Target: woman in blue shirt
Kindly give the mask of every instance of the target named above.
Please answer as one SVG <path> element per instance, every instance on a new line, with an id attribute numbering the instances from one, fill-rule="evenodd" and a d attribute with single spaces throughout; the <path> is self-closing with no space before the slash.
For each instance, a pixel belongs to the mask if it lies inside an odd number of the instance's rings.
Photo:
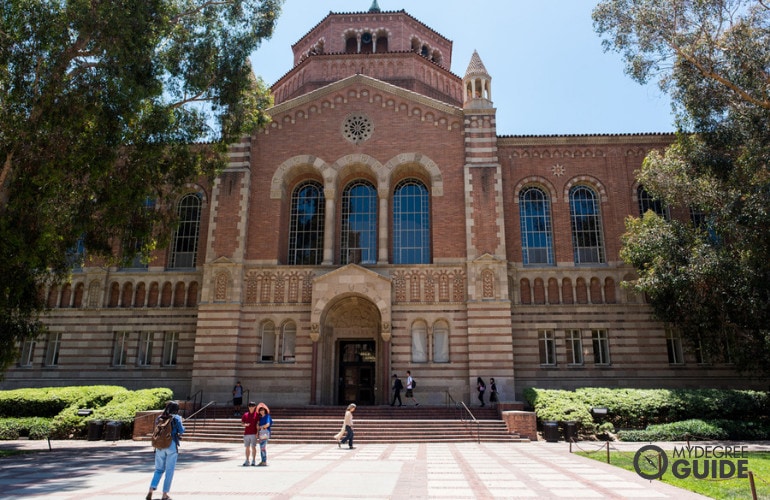
<path id="1" fill-rule="evenodd" d="M 258 426 L 258 436 L 260 449 L 261 461 L 257 466 L 267 466 L 267 456 L 266 447 L 271 434 L 272 419 L 269 413 L 269 408 L 261 401 L 257 406 L 257 410 L 260 416 Z"/>
<path id="2" fill-rule="evenodd" d="M 161 478 L 165 474 L 163 489 L 162 500 L 170 500 L 169 493 L 174 474 L 176 464 L 178 456 L 178 448 L 180 441 L 180 435 L 185 432 L 182 419 L 178 414 L 179 406 L 177 402 L 173 401 L 168 401 L 162 415 L 156 419 L 156 425 L 159 418 L 173 418 L 171 431 L 172 443 L 168 448 L 155 450 L 155 470 L 146 499 L 152 500 L 153 493 L 157 488 Z"/>

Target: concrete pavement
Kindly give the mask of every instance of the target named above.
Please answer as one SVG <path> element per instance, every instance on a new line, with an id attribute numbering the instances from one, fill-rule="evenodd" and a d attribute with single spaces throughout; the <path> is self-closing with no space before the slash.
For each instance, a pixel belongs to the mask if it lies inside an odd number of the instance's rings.
<path id="1" fill-rule="evenodd" d="M 329 443 L 307 444 L 268 444 L 268 467 L 243 467 L 243 447 L 236 444 L 183 442 L 171 493 L 172 499 L 201 498 L 230 498 L 242 495 L 280 499 L 452 499 L 555 498 L 672 499 L 681 500 L 705 498 L 657 481 L 650 482 L 633 473 L 570 453 L 568 443 L 479 443 L 359 444 L 354 450 L 341 449 L 330 439 Z M 50 441 L 33 441 L 0 441 L 0 449 L 22 449 L 36 451 L 0 459 L 0 498 L 90 499 L 144 499 L 153 471 L 153 452 L 148 442 L 120 441 Z M 596 449 L 597 444 L 586 444 L 586 448 Z M 161 499 L 160 490 L 153 498 Z"/>

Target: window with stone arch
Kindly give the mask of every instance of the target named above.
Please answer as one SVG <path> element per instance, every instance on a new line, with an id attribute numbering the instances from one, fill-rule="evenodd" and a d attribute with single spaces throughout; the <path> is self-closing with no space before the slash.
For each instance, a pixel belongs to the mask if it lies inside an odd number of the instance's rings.
<path id="1" fill-rule="evenodd" d="M 422 320 L 418 320 L 413 323 L 411 331 L 412 343 L 412 362 L 417 363 L 424 363 L 428 361 L 428 341 L 427 324 Z"/>
<path id="2" fill-rule="evenodd" d="M 170 262 L 169 268 L 193 268 L 196 266 L 199 238 L 202 201 L 202 193 L 188 193 L 181 198 L 177 205 L 177 215 L 179 220 L 179 224 L 173 235 L 172 240 Z"/>
<path id="3" fill-rule="evenodd" d="M 275 362 L 276 340 L 275 324 L 271 321 L 264 321 L 260 327 L 261 345 L 260 362 Z"/>
<path id="4" fill-rule="evenodd" d="M 281 332 L 281 345 L 280 347 L 281 351 L 280 362 L 293 363 L 295 360 L 296 336 L 296 324 L 292 321 L 288 321 L 282 325 Z"/>
<path id="5" fill-rule="evenodd" d="M 348 184 L 343 191 L 341 202 L 340 240 L 340 264 L 344 265 L 352 263 L 361 264 L 375 264 L 377 257 L 377 244 L 378 240 L 377 227 L 377 212 L 378 202 L 376 189 L 372 183 L 364 180 L 357 180 Z"/>
<path id="6" fill-rule="evenodd" d="M 291 198 L 290 220 L 288 250 L 288 265 L 320 265 L 323 258 L 325 207 L 325 198 L 322 185 L 316 181 L 307 181 L 300 184 L 294 189 Z"/>
<path id="7" fill-rule="evenodd" d="M 571 188 L 569 192 L 570 216 L 574 260 L 574 264 L 596 264 L 605 262 L 605 254 L 603 244 L 603 235 L 600 209 L 598 197 L 594 190 L 587 186 L 579 185 Z"/>
<path id="8" fill-rule="evenodd" d="M 545 191 L 538 187 L 529 187 L 522 190 L 519 195 L 520 222 L 523 265 L 554 265 L 553 237 L 551 217 L 551 202 Z"/>
<path id="9" fill-rule="evenodd" d="M 393 207 L 393 264 L 429 264 L 431 260 L 431 241 L 429 197 L 428 190 L 423 183 L 415 179 L 404 179 L 397 184 L 394 190 Z"/>
<path id="10" fill-rule="evenodd" d="M 432 361 L 436 363 L 448 363 L 450 360 L 449 337 L 449 326 L 447 322 L 439 319 L 433 326 L 433 347 L 432 351 L 433 357 Z"/>
<path id="11" fill-rule="evenodd" d="M 665 219 L 669 219 L 669 213 L 668 209 L 661 200 L 655 198 L 645 190 L 643 186 L 639 186 L 637 189 L 637 196 L 640 216 L 644 216 L 647 211 L 652 211 L 659 216 Z"/>

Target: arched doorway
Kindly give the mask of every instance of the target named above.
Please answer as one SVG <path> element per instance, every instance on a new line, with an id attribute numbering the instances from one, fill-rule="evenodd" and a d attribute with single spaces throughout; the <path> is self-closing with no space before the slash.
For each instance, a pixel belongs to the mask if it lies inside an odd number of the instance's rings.
<path id="1" fill-rule="evenodd" d="M 322 329 L 323 353 L 321 366 L 322 390 L 322 401 L 326 404 L 343 405 L 353 403 L 360 405 L 372 405 L 381 403 L 383 391 L 379 367 L 383 364 L 382 342 L 380 338 L 381 324 L 380 312 L 374 304 L 366 298 L 357 296 L 348 296 L 337 300 L 330 305 L 324 316 Z"/>

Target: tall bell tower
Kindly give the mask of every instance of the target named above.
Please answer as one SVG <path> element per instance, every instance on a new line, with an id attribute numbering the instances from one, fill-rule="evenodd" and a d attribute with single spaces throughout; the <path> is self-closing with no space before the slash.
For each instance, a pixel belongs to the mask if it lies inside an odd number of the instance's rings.
<path id="1" fill-rule="evenodd" d="M 475 384 L 475 377 L 494 373 L 496 379 L 503 379 L 508 386 L 513 387 L 513 367 L 511 307 L 508 284 L 504 221 L 502 169 L 498 159 L 496 124 L 496 110 L 493 106 L 491 78 L 478 54 L 475 50 L 463 79 L 463 101 L 465 157 L 464 174 L 468 283 L 468 336 L 471 385 Z"/>

